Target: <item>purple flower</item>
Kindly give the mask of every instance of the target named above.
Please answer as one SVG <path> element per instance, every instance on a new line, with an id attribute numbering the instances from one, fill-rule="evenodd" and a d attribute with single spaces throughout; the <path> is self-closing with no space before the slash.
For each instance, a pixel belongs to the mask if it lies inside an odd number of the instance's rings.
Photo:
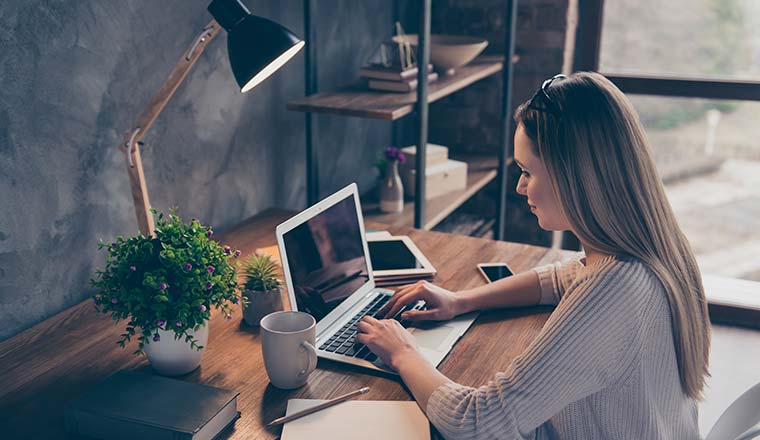
<path id="1" fill-rule="evenodd" d="M 165 320 L 158 320 L 157 323 L 158 327 L 163 328 L 165 326 L 166 322 Z"/>
<path id="2" fill-rule="evenodd" d="M 233 302 L 233 304 L 238 305 L 239 305 L 240 301 L 240 299 L 239 298 L 235 298 Z"/>
<path id="3" fill-rule="evenodd" d="M 201 312 L 205 312 L 207 309 L 205 305 L 201 305 L 200 304 L 199 309 Z"/>
<path id="4" fill-rule="evenodd" d="M 207 283 L 206 284 L 206 290 L 211 290 L 213 288 L 213 284 L 209 282 Z"/>
<path id="5" fill-rule="evenodd" d="M 176 321 L 175 325 L 176 327 L 180 327 L 182 326 L 182 322 L 180 321 Z"/>
<path id="6" fill-rule="evenodd" d="M 212 237 L 214 233 L 213 234 L 213 230 L 209 230 L 207 233 L 207 237 L 210 238 Z"/>
<path id="7" fill-rule="evenodd" d="M 208 266 L 206 270 L 207 270 L 208 273 L 213 273 L 215 270 L 216 269 L 212 266 Z"/>
<path id="8" fill-rule="evenodd" d="M 385 150 L 385 155 L 387 160 L 401 162 L 399 163 L 404 164 L 406 160 L 404 153 L 400 149 L 396 147 L 387 147 Z"/>
<path id="9" fill-rule="evenodd" d="M 239 257 L 241 255 L 241 251 L 239 249 L 235 251 L 235 257 Z"/>
<path id="10" fill-rule="evenodd" d="M 230 255 L 232 251 L 230 247 L 229 246 L 225 246 L 224 248 L 224 252 L 226 255 Z"/>
<path id="11" fill-rule="evenodd" d="M 232 316 L 230 315 L 226 315 L 226 319 L 229 320 L 233 319 L 232 318 Z"/>
<path id="12" fill-rule="evenodd" d="M 168 287 L 169 286 L 165 283 L 160 283 L 159 285 L 159 289 L 162 290 L 166 290 Z"/>
<path id="13" fill-rule="evenodd" d="M 184 269 L 189 271 L 190 270 L 191 270 L 193 266 L 192 265 L 191 263 L 185 263 L 184 265 Z"/>
<path id="14" fill-rule="evenodd" d="M 112 298 L 111 301 L 112 304 L 116 304 L 118 303 L 118 299 L 116 298 Z"/>
<path id="15" fill-rule="evenodd" d="M 160 336 L 157 332 L 153 337 L 153 341 L 156 342 L 160 341 Z"/>
<path id="16" fill-rule="evenodd" d="M 132 265 L 130 267 L 129 265 L 129 269 L 131 272 L 135 272 L 137 270 L 136 266 Z"/>

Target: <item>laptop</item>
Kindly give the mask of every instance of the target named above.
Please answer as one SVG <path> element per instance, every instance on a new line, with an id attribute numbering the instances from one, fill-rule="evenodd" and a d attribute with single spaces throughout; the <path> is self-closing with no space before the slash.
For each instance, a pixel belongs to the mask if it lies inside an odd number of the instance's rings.
<path id="1" fill-rule="evenodd" d="M 316 349 L 319 357 L 381 371 L 396 373 L 356 340 L 356 324 L 365 315 L 374 316 L 393 294 L 393 291 L 376 287 L 372 270 L 357 187 L 354 182 L 276 227 L 276 235 L 291 306 L 293 310 L 304 311 L 314 316 L 317 322 L 316 335 Z M 416 339 L 422 355 L 436 367 L 477 317 L 477 312 L 472 312 L 449 321 L 437 323 L 404 323 Z M 406 308 L 424 308 L 424 302 L 419 302 Z M 395 318 L 399 319 L 401 311 Z"/>

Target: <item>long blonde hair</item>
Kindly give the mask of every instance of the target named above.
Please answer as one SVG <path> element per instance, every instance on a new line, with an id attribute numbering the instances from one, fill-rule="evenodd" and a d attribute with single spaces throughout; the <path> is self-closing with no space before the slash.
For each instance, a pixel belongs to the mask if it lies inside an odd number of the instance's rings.
<path id="1" fill-rule="evenodd" d="M 523 124 L 526 133 L 532 140 L 551 178 L 553 190 L 574 231 L 587 246 L 603 253 L 636 257 L 651 269 L 665 288 L 670 310 L 675 347 L 682 390 L 691 398 L 700 399 L 708 372 L 710 340 L 708 311 L 700 273 L 690 246 L 678 225 L 655 167 L 646 135 L 633 106 L 621 91 L 605 77 L 597 73 L 579 72 L 566 79 L 555 80 L 532 100 L 519 106 L 514 119 Z"/>

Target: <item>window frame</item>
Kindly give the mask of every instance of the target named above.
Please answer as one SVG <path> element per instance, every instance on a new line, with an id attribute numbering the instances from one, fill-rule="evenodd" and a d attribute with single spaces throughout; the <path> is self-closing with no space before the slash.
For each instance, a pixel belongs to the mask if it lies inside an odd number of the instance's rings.
<path id="1" fill-rule="evenodd" d="M 599 72 L 604 75 L 625 93 L 658 96 L 750 101 L 760 101 L 760 81 L 737 80 L 651 75 L 622 75 L 610 74 L 603 72 Z M 599 71 L 599 61 L 604 11 L 604 0 L 578 0 L 578 25 L 576 31 L 575 51 L 573 57 L 574 71 Z"/>

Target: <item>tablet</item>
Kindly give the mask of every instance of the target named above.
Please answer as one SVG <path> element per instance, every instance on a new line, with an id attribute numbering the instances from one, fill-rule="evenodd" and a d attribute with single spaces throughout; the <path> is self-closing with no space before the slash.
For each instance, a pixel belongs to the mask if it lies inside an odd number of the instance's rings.
<path id="1" fill-rule="evenodd" d="M 436 274 L 436 270 L 433 266 L 416 246 L 408 236 L 392 236 L 390 237 L 368 237 L 368 245 L 373 275 L 380 278 L 411 276 L 428 276 Z"/>

